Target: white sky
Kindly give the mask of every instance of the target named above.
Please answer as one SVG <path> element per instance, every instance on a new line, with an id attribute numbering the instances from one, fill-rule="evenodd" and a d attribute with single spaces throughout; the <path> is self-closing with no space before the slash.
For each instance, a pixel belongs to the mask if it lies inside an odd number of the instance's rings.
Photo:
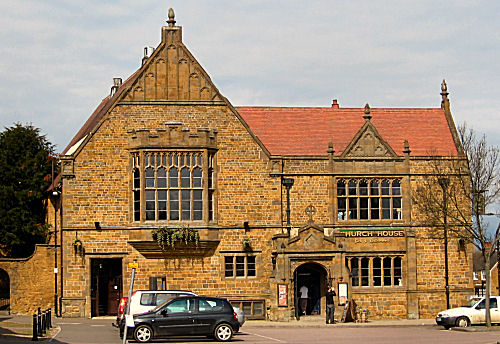
<path id="1" fill-rule="evenodd" d="M 371 107 L 440 107 L 440 84 L 443 78 L 447 79 L 453 115 L 457 124 L 467 121 L 478 131 L 487 134 L 490 143 L 500 146 L 500 72 L 500 19 L 500 1 L 496 0 L 415 0 L 261 1 L 227 0 L 223 1 L 81 0 L 1 0 L 0 9 L 0 130 L 17 122 L 30 123 L 39 128 L 61 151 L 109 91 L 114 77 L 126 78 L 140 67 L 144 46 L 158 46 L 160 39 L 161 26 L 166 25 L 168 7 L 174 8 L 178 25 L 183 27 L 183 41 L 208 73 L 221 92 L 233 105 L 330 106 L 332 99 L 337 98 L 341 107 L 363 107 L 367 101 Z"/>

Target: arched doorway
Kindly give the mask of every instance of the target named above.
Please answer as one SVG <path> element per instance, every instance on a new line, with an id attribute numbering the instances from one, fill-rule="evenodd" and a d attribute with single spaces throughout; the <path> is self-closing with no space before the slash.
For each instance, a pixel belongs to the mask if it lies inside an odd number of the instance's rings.
<path id="1" fill-rule="evenodd" d="M 322 265 L 315 263 L 306 263 L 296 268 L 294 275 L 295 293 L 296 307 L 300 313 L 301 316 L 308 315 L 318 315 L 324 313 L 324 297 L 327 286 L 327 271 Z M 300 290 L 303 286 L 307 287 L 308 295 L 307 301 L 305 309 L 302 309 L 300 299 Z"/>
<path id="2" fill-rule="evenodd" d="M 0 270 L 0 311 L 10 310 L 10 279 L 8 274 L 5 270 L 1 269 Z"/>

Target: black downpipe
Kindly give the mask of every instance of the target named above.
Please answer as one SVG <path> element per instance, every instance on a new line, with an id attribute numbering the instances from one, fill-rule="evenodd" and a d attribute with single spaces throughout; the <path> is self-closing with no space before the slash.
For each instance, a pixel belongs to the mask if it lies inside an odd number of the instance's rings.
<path id="1" fill-rule="evenodd" d="M 298 294 L 298 277 L 297 268 L 294 272 L 294 295 L 295 313 L 295 317 L 298 322 L 300 319 L 299 299 Z"/>

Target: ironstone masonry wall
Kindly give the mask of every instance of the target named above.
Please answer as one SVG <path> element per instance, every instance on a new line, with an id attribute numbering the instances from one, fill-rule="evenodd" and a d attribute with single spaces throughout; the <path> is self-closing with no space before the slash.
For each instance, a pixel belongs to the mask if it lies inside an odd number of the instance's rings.
<path id="1" fill-rule="evenodd" d="M 189 289 L 201 294 L 242 296 L 253 298 L 268 294 L 268 265 L 259 264 L 258 277 L 245 280 L 223 279 L 223 256 L 218 252 L 226 250 L 241 250 L 241 242 L 244 236 L 243 222 L 248 221 L 252 229 L 247 234 L 252 240 L 254 251 L 258 252 L 258 263 L 265 257 L 270 257 L 270 230 L 259 227 L 263 225 L 280 225 L 280 179 L 269 179 L 267 168 L 268 162 L 260 147 L 252 139 L 239 121 L 225 106 L 148 106 L 122 105 L 115 109 L 75 160 L 75 178 L 64 179 L 64 225 L 65 307 L 66 315 L 89 314 L 89 306 L 89 258 L 115 252 L 124 257 L 124 266 L 136 258 L 139 263 L 136 284 L 138 288 L 147 287 L 149 275 L 166 275 L 168 288 Z M 131 177 L 130 156 L 127 148 L 130 129 L 163 127 L 166 121 L 182 121 L 182 126 L 191 128 L 206 127 L 218 130 L 217 174 L 218 225 L 228 227 L 219 230 L 220 245 L 213 257 L 176 259 L 167 261 L 146 259 L 126 243 L 131 240 L 151 240 L 149 225 L 142 229 L 127 230 L 126 227 L 138 227 L 131 220 L 131 197 L 130 193 Z M 77 234 L 85 249 L 85 258 L 79 257 L 72 252 L 71 242 Z M 93 229 L 95 220 L 105 229 L 99 232 Z M 129 275 L 125 271 L 123 284 L 128 287 Z M 78 308 L 82 300 L 86 304 L 86 310 Z"/>
<path id="2" fill-rule="evenodd" d="M 10 310 L 11 314 L 31 314 L 35 312 L 39 306 L 43 310 L 54 306 L 54 262 L 53 247 L 46 245 L 37 245 L 35 251 L 32 256 L 24 259 L 0 259 L 0 268 L 4 270 L 8 273 L 10 282 Z"/>
<path id="3" fill-rule="evenodd" d="M 269 284 L 271 250 L 270 239 L 285 219 L 286 197 L 279 178 L 269 177 L 269 160 L 237 118 L 224 106 L 177 106 L 121 105 L 116 107 L 75 160 L 75 178 L 64 180 L 64 229 L 65 302 L 63 310 L 67 316 L 90 314 L 90 259 L 106 253 L 106 257 L 124 257 L 124 286 L 128 286 L 130 277 L 125 267 L 127 263 L 137 259 L 139 263 L 136 288 L 148 287 L 148 277 L 154 275 L 166 275 L 168 288 L 188 289 L 202 294 L 219 295 L 233 298 L 266 299 L 268 305 L 275 304 L 275 286 Z M 190 128 L 206 127 L 218 130 L 217 175 L 217 210 L 220 243 L 214 255 L 206 258 L 146 259 L 126 243 L 132 240 L 150 240 L 150 228 L 139 229 L 131 220 L 131 169 L 127 131 L 132 129 L 162 127 L 165 122 L 175 120 Z M 417 263 L 415 267 L 420 317 L 433 316 L 444 300 L 442 270 L 443 253 L 442 242 L 425 238 L 426 229 L 418 229 L 416 237 Z M 312 203 L 318 209 L 314 219 L 318 224 L 327 224 L 334 220 L 330 176 L 297 176 L 291 194 L 292 224 L 299 227 L 308 221 L 303 209 Z M 407 292 L 356 288 L 352 294 L 361 306 L 370 305 L 375 317 L 406 317 Z M 249 236 L 258 257 L 257 278 L 240 279 L 224 279 L 223 251 L 240 250 L 243 236 Z M 470 286 L 468 258 L 452 252 L 450 258 L 451 283 L 460 293 L 452 293 L 452 304 L 460 305 Z M 328 159 L 297 160 L 285 161 L 285 172 L 292 173 L 328 172 Z M 74 255 L 71 244 L 76 235 L 84 243 L 85 257 Z M 242 225 L 247 220 L 252 230 L 245 234 Z M 426 161 L 416 161 L 412 167 L 417 170 Z M 95 230 L 93 221 L 99 221 L 103 231 Z"/>

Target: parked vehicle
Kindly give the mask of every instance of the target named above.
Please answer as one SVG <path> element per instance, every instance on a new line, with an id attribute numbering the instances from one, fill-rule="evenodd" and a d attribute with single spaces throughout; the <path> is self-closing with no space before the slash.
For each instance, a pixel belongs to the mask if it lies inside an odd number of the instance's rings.
<path id="1" fill-rule="evenodd" d="M 130 309 L 130 313 L 131 315 L 142 313 L 152 309 L 173 298 L 181 296 L 197 295 L 189 291 L 177 290 L 138 290 L 131 295 L 132 301 Z M 119 304 L 116 323 L 118 328 L 122 328 L 122 323 L 124 320 L 124 314 L 127 303 L 127 297 L 122 297 Z M 239 307 L 233 307 L 233 308 L 237 315 L 240 327 L 245 323 L 246 319 L 244 312 Z"/>
<path id="2" fill-rule="evenodd" d="M 246 319 L 245 313 L 240 308 L 236 307 L 233 306 L 233 308 L 237 316 L 237 317 L 240 327 L 243 325 Z"/>
<path id="3" fill-rule="evenodd" d="M 146 312 L 162 304 L 167 301 L 180 296 L 194 296 L 195 294 L 189 291 L 177 290 L 138 290 L 133 293 L 131 297 L 130 312 L 128 313 L 133 315 Z M 124 320 L 124 313 L 127 305 L 128 299 L 127 297 L 123 297 L 120 301 L 119 305 L 116 323 L 121 330 Z"/>
<path id="4" fill-rule="evenodd" d="M 227 300 L 222 298 L 195 296 L 186 296 L 173 299 L 145 313 L 133 316 L 133 326 L 127 327 L 127 339 L 134 339 L 141 343 L 145 343 L 157 338 L 161 338 L 173 336 L 207 336 L 212 337 L 218 341 L 231 341 L 233 333 L 239 330 L 239 325 L 236 314 L 232 306 Z"/>
<path id="5" fill-rule="evenodd" d="M 443 326 L 447 329 L 453 327 L 466 327 L 477 324 L 484 324 L 486 315 L 485 304 L 485 298 L 483 297 L 469 307 L 462 307 L 449 309 L 438 313 L 436 317 L 436 324 Z M 500 323 L 500 308 L 497 307 L 500 305 L 500 296 L 492 296 L 490 299 L 490 307 L 491 323 Z"/>

